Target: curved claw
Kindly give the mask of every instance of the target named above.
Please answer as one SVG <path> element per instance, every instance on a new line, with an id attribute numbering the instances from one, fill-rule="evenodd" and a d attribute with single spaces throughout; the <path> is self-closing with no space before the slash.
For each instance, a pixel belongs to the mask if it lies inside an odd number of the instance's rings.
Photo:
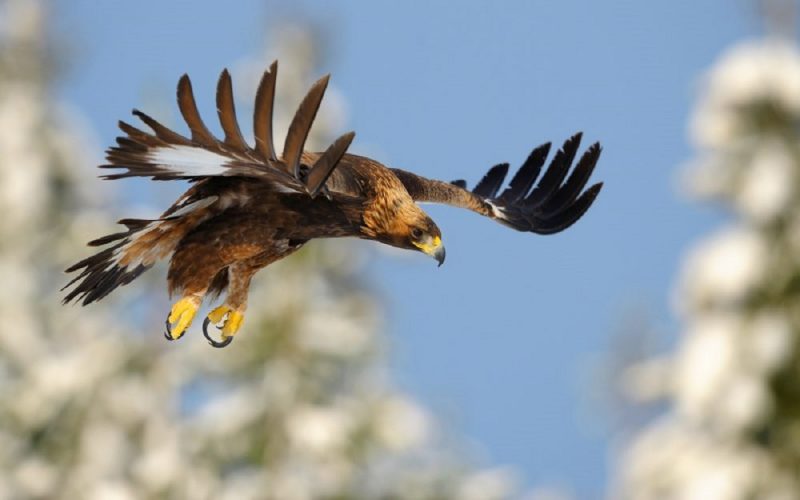
<path id="1" fill-rule="evenodd" d="M 212 338 L 208 332 L 208 327 L 211 323 L 211 320 L 207 317 L 203 321 L 202 329 L 204 337 L 208 340 L 211 345 L 216 348 L 221 348 L 225 347 L 231 343 L 234 336 L 222 337 L 223 341 L 218 341 Z"/>
<path id="2" fill-rule="evenodd" d="M 176 338 L 172 338 L 172 327 L 168 317 L 165 322 L 166 331 L 163 334 L 166 339 L 171 342 L 179 339 L 183 336 L 185 332 L 181 333 L 181 335 Z"/>

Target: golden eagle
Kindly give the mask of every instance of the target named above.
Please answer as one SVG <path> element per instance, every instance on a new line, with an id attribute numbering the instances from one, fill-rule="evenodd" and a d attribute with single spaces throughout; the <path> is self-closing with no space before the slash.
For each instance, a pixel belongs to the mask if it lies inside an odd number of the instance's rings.
<path id="1" fill-rule="evenodd" d="M 120 120 L 119 127 L 125 135 L 116 139 L 117 145 L 108 149 L 106 169 L 125 169 L 103 176 L 106 180 L 138 176 L 160 180 L 187 179 L 193 185 L 156 220 L 126 219 L 118 221 L 127 229 L 89 242 L 90 246 L 111 245 L 66 270 L 79 273 L 64 289 L 74 285 L 63 302 L 78 301 L 85 305 L 101 299 L 119 286 L 128 284 L 159 260 L 169 257 L 168 286 L 170 294 L 181 294 L 168 315 L 166 337 L 170 340 L 180 339 L 192 321 L 204 297 L 213 297 L 227 290 L 224 304 L 212 310 L 204 321 L 203 333 L 216 348 L 228 345 L 242 324 L 250 282 L 256 271 L 292 253 L 314 238 L 357 237 L 426 253 L 442 264 L 446 256 L 439 228 L 416 202 L 436 202 L 467 208 L 517 230 L 542 234 L 556 233 L 574 224 L 591 205 L 602 187 L 600 182 L 583 191 L 602 150 L 597 142 L 589 147 L 567 177 L 581 142 L 580 132 L 566 141 L 535 186 L 550 149 L 549 142 L 534 149 L 503 191 L 499 191 L 510 168 L 506 162 L 492 167 L 470 192 L 465 181 L 443 182 L 385 166 L 371 158 L 345 153 L 356 134 L 349 132 L 336 139 L 323 153 L 304 151 L 304 145 L 327 86 L 329 75 L 317 80 L 302 101 L 288 129 L 281 155 L 273 145 L 272 120 L 277 71 L 277 61 L 265 72 L 257 90 L 253 122 L 254 148 L 244 139 L 236 120 L 230 74 L 223 70 L 217 86 L 216 104 L 225 139 L 219 140 L 207 128 L 199 114 L 187 74 L 177 84 L 178 107 L 191 132 L 189 138 L 175 132 L 135 108 L 132 113 L 151 129 L 148 133 Z M 210 323 L 221 329 L 221 340 L 214 340 L 207 331 Z"/>

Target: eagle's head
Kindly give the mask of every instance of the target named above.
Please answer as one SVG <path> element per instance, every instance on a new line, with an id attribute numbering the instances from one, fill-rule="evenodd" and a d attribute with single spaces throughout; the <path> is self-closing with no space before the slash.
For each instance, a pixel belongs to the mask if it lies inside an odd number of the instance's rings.
<path id="1" fill-rule="evenodd" d="M 408 244 L 407 248 L 418 250 L 432 257 L 437 260 L 439 267 L 443 264 L 446 254 L 444 245 L 442 244 L 441 233 L 438 227 L 431 218 L 420 209 L 420 211 L 424 217 L 420 218 L 407 226 L 407 232 L 405 236 L 407 240 Z"/>
<path id="2" fill-rule="evenodd" d="M 376 203 L 364 212 L 364 225 L 361 230 L 367 237 L 393 246 L 422 252 L 434 258 L 441 266 L 445 259 L 446 252 L 442 243 L 441 232 L 435 222 L 406 194 L 394 199 Z"/>

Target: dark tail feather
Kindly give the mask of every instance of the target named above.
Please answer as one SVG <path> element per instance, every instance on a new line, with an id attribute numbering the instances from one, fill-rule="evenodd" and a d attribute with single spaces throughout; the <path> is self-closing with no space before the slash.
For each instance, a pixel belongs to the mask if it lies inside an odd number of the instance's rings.
<path id="1" fill-rule="evenodd" d="M 144 228 L 151 221 L 132 219 L 119 221 L 128 227 L 128 231 L 113 234 L 91 241 L 89 246 L 98 246 L 117 241 L 118 243 L 74 264 L 65 271 L 69 273 L 81 272 L 60 290 L 62 291 L 75 285 L 64 298 L 62 302 L 66 304 L 75 301 L 86 305 L 99 300 L 103 298 L 119 286 L 128 284 L 152 266 L 140 264 L 132 267 L 118 264 L 122 247 L 133 239 L 133 235 Z"/>

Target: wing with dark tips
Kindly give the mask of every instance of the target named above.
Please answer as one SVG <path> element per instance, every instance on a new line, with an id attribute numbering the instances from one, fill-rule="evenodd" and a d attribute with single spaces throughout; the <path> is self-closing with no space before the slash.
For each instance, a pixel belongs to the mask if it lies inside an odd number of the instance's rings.
<path id="1" fill-rule="evenodd" d="M 506 201 L 518 199 L 523 194 L 529 192 L 540 172 L 547 158 L 552 143 L 545 143 L 532 151 L 521 168 L 519 169 L 510 183 L 509 187 L 504 190 L 499 199 Z"/>
<path id="2" fill-rule="evenodd" d="M 509 163 L 502 163 L 492 167 L 478 183 L 472 192 L 481 197 L 490 198 L 494 197 L 501 186 L 509 170 Z"/>
<path id="3" fill-rule="evenodd" d="M 144 123 L 154 131 L 157 137 L 167 144 L 189 145 L 193 144 L 191 140 L 171 130 L 146 114 L 136 109 L 134 109 L 131 113 L 141 119 Z M 128 132 L 121 125 L 120 127 L 123 131 Z"/>
<path id="4" fill-rule="evenodd" d="M 448 183 L 429 179 L 401 170 L 393 170 L 415 200 L 423 202 L 436 202 L 469 209 L 493 219 L 514 229 L 542 234 L 552 234 L 566 229 L 583 216 L 595 200 L 602 187 L 602 183 L 597 183 L 584 190 L 602 152 L 599 143 L 592 144 L 583 154 L 570 174 L 570 169 L 579 149 L 582 135 L 577 133 L 566 141 L 562 147 L 555 155 L 543 175 L 539 177 L 548 155 L 551 145 L 547 143 L 535 148 L 499 196 L 497 194 L 502 186 L 508 172 L 508 164 L 500 164 L 491 168 L 471 192 L 466 189 L 467 183 L 461 180 Z"/>
<path id="5" fill-rule="evenodd" d="M 354 133 L 345 134 L 332 144 L 311 166 L 301 165 L 306 141 L 327 87 L 329 76 L 325 76 L 313 85 L 301 103 L 289 127 L 282 157 L 277 157 L 273 142 L 273 114 L 277 67 L 275 61 L 264 74 L 257 92 L 253 119 L 255 147 L 249 145 L 241 132 L 236 115 L 231 77 L 227 69 L 222 72 L 218 81 L 216 96 L 217 113 L 225 137 L 221 141 L 212 134 L 200 116 L 189 77 L 185 75 L 179 80 L 177 98 L 180 112 L 190 131 L 190 139 L 175 132 L 138 110 L 133 111 L 153 132 L 146 132 L 124 122 L 118 124 L 125 136 L 117 137 L 117 145 L 107 151 L 108 163 L 100 168 L 125 170 L 104 176 L 107 180 L 135 176 L 147 176 L 157 180 L 180 179 L 198 179 L 217 176 L 241 176 L 258 178 L 275 185 L 282 191 L 306 193 L 313 197 L 319 194 L 353 139 Z"/>
<path id="6" fill-rule="evenodd" d="M 552 160 L 549 167 L 538 184 L 525 199 L 525 204 L 531 207 L 537 207 L 547 201 L 556 193 L 564 179 L 569 169 L 579 147 L 582 136 L 580 132 L 568 139 Z M 518 201 L 520 197 L 517 197 L 510 201 Z"/>

